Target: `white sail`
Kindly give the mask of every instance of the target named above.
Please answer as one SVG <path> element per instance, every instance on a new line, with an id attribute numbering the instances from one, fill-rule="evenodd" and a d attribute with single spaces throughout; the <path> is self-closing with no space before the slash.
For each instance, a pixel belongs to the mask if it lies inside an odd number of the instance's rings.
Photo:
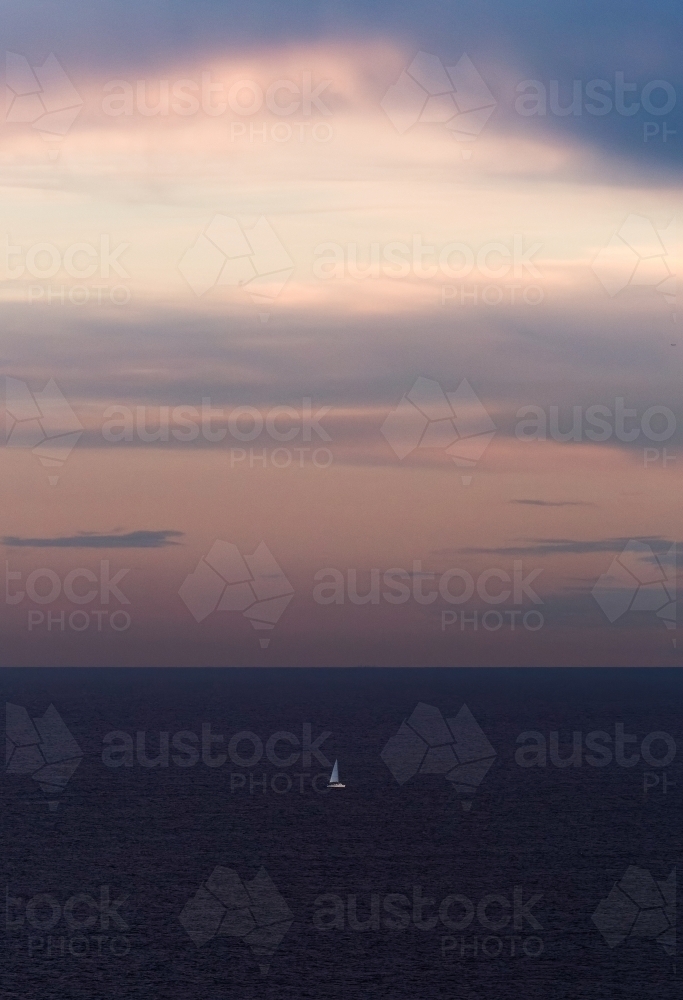
<path id="1" fill-rule="evenodd" d="M 339 782 L 338 765 L 337 759 L 335 761 L 329 781 L 330 784 L 334 784 Z"/>

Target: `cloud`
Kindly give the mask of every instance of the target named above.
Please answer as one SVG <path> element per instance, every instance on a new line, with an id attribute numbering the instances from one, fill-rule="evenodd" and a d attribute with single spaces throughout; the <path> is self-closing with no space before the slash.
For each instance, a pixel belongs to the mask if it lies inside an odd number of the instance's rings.
<path id="1" fill-rule="evenodd" d="M 581 554 L 622 552 L 624 548 L 632 539 L 625 536 L 583 541 L 564 539 L 543 539 L 529 540 L 523 545 L 492 547 L 468 547 L 457 549 L 443 549 L 433 551 L 435 555 L 469 554 L 478 555 L 506 555 L 513 556 L 563 554 Z M 641 536 L 638 540 L 648 544 L 654 553 L 664 552 L 669 550 L 673 542 L 659 535 L 655 536 Z"/>
<path id="2" fill-rule="evenodd" d="M 108 79 L 192 79 L 195 65 L 207 70 L 218 60 L 234 67 L 247 61 L 273 63 L 273 81 L 309 71 L 317 51 L 331 63 L 330 73 L 346 84 L 349 78 L 336 67 L 336 50 L 362 55 L 353 88 L 340 87 L 342 108 L 362 90 L 378 100 L 393 80 L 386 64 L 400 58 L 404 70 L 419 49 L 439 55 L 447 64 L 467 52 L 498 100 L 497 126 L 525 138 L 545 134 L 579 141 L 596 155 L 632 162 L 638 171 L 651 177 L 660 168 L 678 170 L 676 142 L 643 142 L 644 108 L 640 108 L 642 87 L 649 81 L 662 80 L 677 91 L 681 84 L 680 58 L 661 25 L 675 21 L 678 12 L 673 0 L 663 0 L 668 15 L 644 19 L 641 4 L 595 5 L 577 21 L 571 4 L 562 12 L 557 5 L 537 5 L 526 17 L 503 0 L 492 0 L 485 13 L 475 4 L 469 12 L 460 5 L 429 4 L 417 7 L 406 0 L 392 7 L 391 27 L 387 25 L 386 6 L 378 0 L 341 5 L 328 2 L 292 8 L 270 0 L 251 5 L 203 0 L 189 6 L 178 0 L 152 0 L 144 5 L 127 0 L 111 5 L 74 0 L 69 4 L 47 4 L 39 0 L 5 0 L 0 18 L 7 47 L 23 54 L 55 52 L 82 93 L 88 80 L 98 75 L 100 84 Z M 613 89 L 617 71 L 638 89 L 625 102 L 636 114 L 597 113 L 586 89 L 590 81 L 605 81 Z M 539 81 L 547 92 L 556 80 L 562 113 L 545 113 L 526 118 L 515 111 L 518 86 L 528 79 Z M 575 112 L 568 114 L 574 79 L 581 85 L 581 100 Z M 287 60 L 291 67 L 283 74 L 276 63 Z M 594 44 L 584 45 L 587 33 Z M 237 74 L 235 80 L 254 78 Z"/>
<path id="3" fill-rule="evenodd" d="M 594 503 L 585 501 L 548 501 L 533 499 L 511 499 L 508 503 L 520 505 L 527 505 L 545 507 L 587 506 L 597 506 Z"/>
<path id="4" fill-rule="evenodd" d="M 97 549 L 120 548 L 160 548 L 181 543 L 171 539 L 183 536 L 184 532 L 168 530 L 153 531 L 147 530 L 139 530 L 121 534 L 105 534 L 93 532 L 82 532 L 72 536 L 37 538 L 10 536 L 4 536 L 2 540 L 3 544 L 10 547 L 55 548 L 84 548 Z"/>

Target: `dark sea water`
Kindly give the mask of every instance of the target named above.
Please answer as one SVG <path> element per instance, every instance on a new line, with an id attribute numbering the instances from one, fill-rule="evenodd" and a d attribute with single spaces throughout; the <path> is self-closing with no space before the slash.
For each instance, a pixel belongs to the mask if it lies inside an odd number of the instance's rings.
<path id="1" fill-rule="evenodd" d="M 18 756 L 16 725 L 2 788 L 2 850 L 6 871 L 2 997 L 22 1000 L 284 998 L 437 998 L 445 1000 L 585 1000 L 682 996 L 683 965 L 677 961 L 671 872 L 680 865 L 683 827 L 683 675 L 676 670 L 356 670 L 5 670 L 0 676 L 5 700 L 40 721 L 51 703 L 78 746 L 76 750 L 53 717 L 36 724 L 41 759 L 83 755 L 61 793 L 42 789 Z M 443 773 L 417 773 L 400 785 L 380 755 L 403 722 L 431 718 L 432 744 L 471 758 L 488 740 L 496 756 L 476 788 L 459 792 Z M 539 732 L 548 750 L 557 731 L 561 757 L 569 756 L 574 732 L 580 749 L 573 765 L 520 766 L 515 757 L 520 733 Z M 467 727 L 445 748 L 437 719 L 454 719 L 466 704 L 484 737 Z M 412 727 L 411 745 L 392 743 L 395 766 L 410 769 L 420 738 Z M 113 768 L 103 761 L 103 750 L 122 740 L 130 733 L 129 761 Z M 205 726 L 224 741 L 213 743 L 208 764 L 191 756 Z M 338 759 L 344 790 L 324 790 L 333 759 Z M 308 761 L 301 755 L 308 725 L 312 742 L 330 732 Z M 628 739 L 620 763 L 613 758 L 620 725 Z M 608 754 L 585 745 L 597 729 Z M 267 759 L 274 754 L 298 758 L 281 767 Z M 663 767 L 658 764 L 676 744 L 679 753 Z M 161 733 L 168 733 L 172 745 L 165 760 Z M 186 750 L 180 753 L 172 741 L 181 730 Z"/>

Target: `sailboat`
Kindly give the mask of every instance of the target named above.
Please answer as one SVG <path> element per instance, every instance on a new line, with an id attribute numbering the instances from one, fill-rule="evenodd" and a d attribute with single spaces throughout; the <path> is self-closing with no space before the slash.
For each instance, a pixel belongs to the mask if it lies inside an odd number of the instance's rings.
<path id="1" fill-rule="evenodd" d="M 345 788 L 345 785 L 339 781 L 338 762 L 336 759 L 331 774 L 328 784 L 327 788 Z"/>

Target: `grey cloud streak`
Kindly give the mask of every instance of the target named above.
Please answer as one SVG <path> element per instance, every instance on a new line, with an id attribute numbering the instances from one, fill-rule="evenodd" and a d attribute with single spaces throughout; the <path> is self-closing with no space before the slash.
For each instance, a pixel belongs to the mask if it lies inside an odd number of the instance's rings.
<path id="1" fill-rule="evenodd" d="M 543 507 L 555 507 L 580 506 L 596 506 L 596 504 L 585 501 L 547 501 L 535 499 L 512 499 L 508 503 L 519 505 L 527 505 Z"/>
<path id="2" fill-rule="evenodd" d="M 172 539 L 184 536 L 183 532 L 168 530 L 138 530 L 122 534 L 105 534 L 85 532 L 70 536 L 58 537 L 35 537 L 3 536 L 2 543 L 6 546 L 14 548 L 19 547 L 42 548 L 83 548 L 96 549 L 129 548 L 150 549 L 182 544 Z"/>
<path id="3" fill-rule="evenodd" d="M 507 555 L 512 556 L 566 554 L 620 553 L 632 539 L 626 536 L 584 541 L 558 538 L 527 540 L 526 544 L 494 547 L 469 547 L 434 550 L 432 554 L 441 556 L 457 554 L 484 555 Z M 659 535 L 653 536 L 639 536 L 637 540 L 648 544 L 654 553 L 663 553 L 668 551 L 674 542 Z"/>

